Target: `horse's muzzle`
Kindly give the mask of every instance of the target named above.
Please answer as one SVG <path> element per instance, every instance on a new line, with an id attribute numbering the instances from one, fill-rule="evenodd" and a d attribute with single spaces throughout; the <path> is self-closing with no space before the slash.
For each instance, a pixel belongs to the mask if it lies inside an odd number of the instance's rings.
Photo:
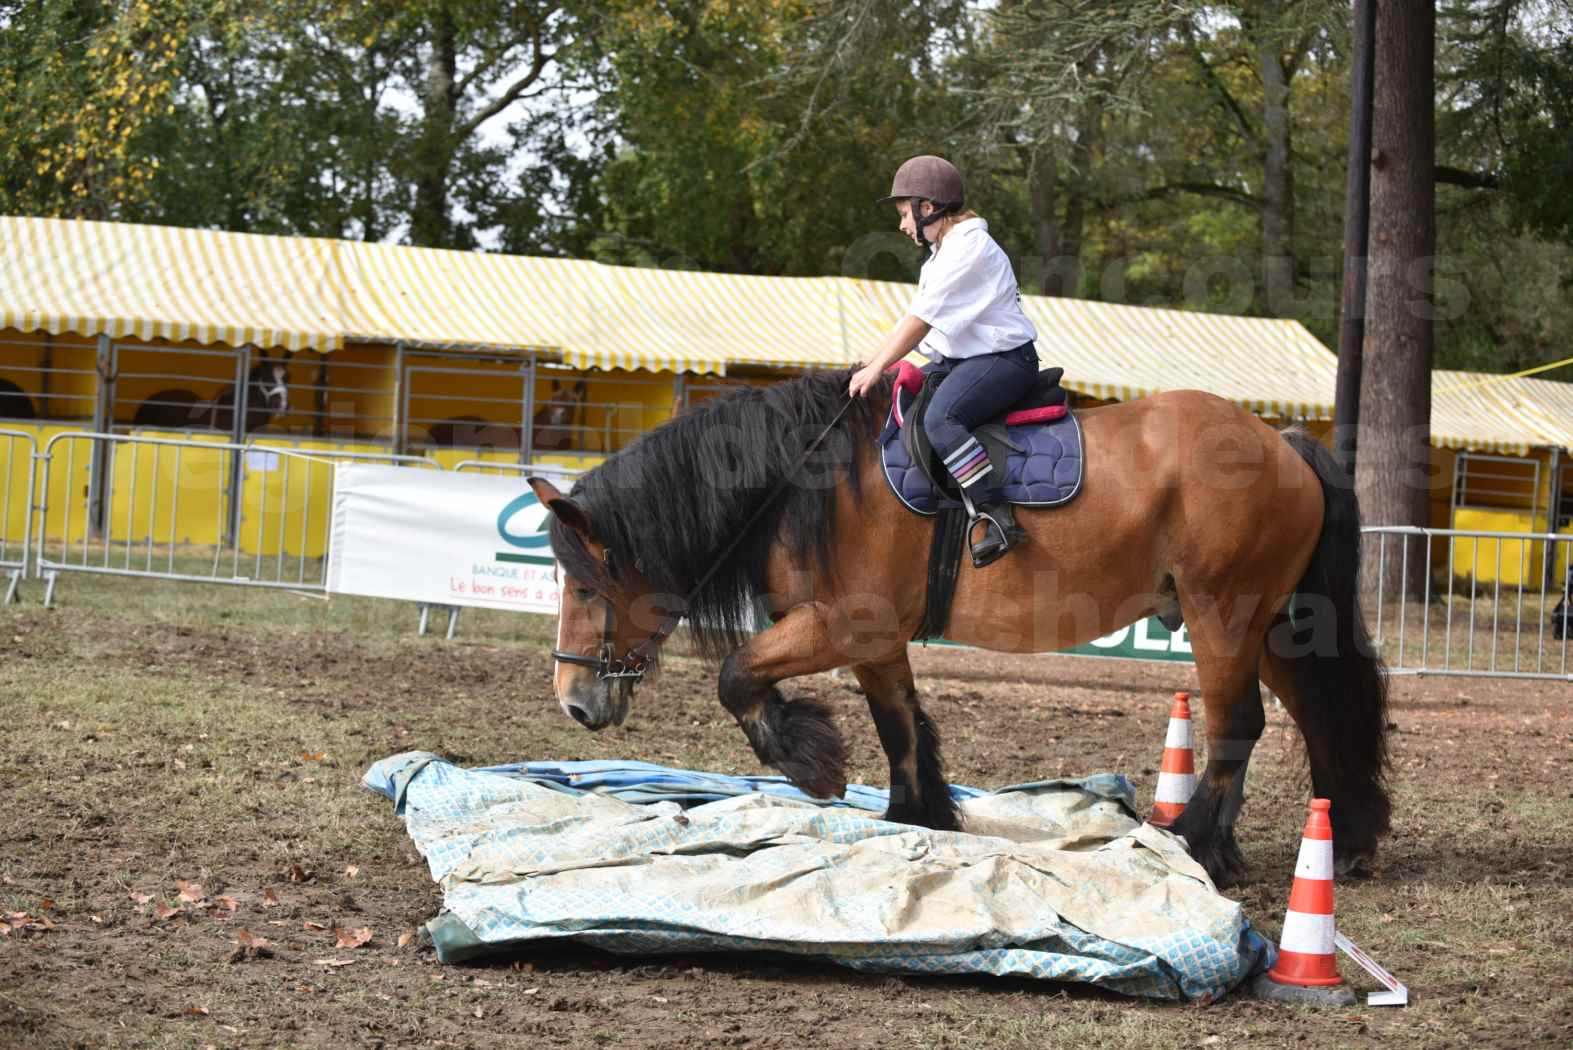
<path id="1" fill-rule="evenodd" d="M 592 679 L 588 685 L 578 682 L 559 700 L 560 708 L 578 724 L 592 731 L 598 731 L 610 725 L 622 725 L 630 713 L 633 688 L 631 679 Z"/>

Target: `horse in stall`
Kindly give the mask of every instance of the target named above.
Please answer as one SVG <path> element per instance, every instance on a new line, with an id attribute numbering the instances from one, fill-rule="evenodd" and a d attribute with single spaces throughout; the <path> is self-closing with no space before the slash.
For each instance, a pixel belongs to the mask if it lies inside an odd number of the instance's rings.
<path id="1" fill-rule="evenodd" d="M 37 418 L 31 398 L 18 386 L 11 381 L 0 378 L 0 419 L 31 420 Z"/>
<path id="2" fill-rule="evenodd" d="M 587 396 L 587 383 L 582 379 L 570 386 L 553 379 L 549 398 L 532 416 L 532 446 L 535 452 L 574 450 L 580 421 Z M 434 424 L 428 432 L 433 444 L 442 447 L 456 446 L 517 451 L 521 443 L 520 428 L 489 422 L 477 416 L 465 415 Z"/>
<path id="3" fill-rule="evenodd" d="M 697 652 L 719 664 L 718 696 L 760 759 L 814 797 L 839 797 L 846 787 L 844 744 L 826 706 L 812 699 L 786 700 L 777 686 L 784 680 L 849 666 L 863 690 L 890 766 L 891 802 L 884 819 L 937 829 L 957 829 L 960 821 L 944 777 L 939 733 L 919 702 L 907 649 L 926 619 L 930 583 L 921 567 L 936 521 L 910 512 L 881 478 L 880 406 L 892 396 L 889 382 L 848 405 L 846 370 L 736 392 L 705 403 L 655 429 L 580 478 L 567 496 L 544 478 L 529 482 L 550 513 L 549 538 L 563 578 L 553 690 L 563 711 L 590 730 L 625 721 L 637 683 L 656 663 L 662 643 L 685 617 Z M 1208 759 L 1193 797 L 1172 828 L 1220 886 L 1246 875 L 1236 836 L 1248 759 L 1265 726 L 1260 681 L 1279 697 L 1304 734 L 1315 794 L 1329 798 L 1339 870 L 1346 873 L 1371 855 L 1388 829 L 1386 671 L 1373 652 L 1358 604 L 1359 510 L 1351 485 L 1330 453 L 1302 431 L 1278 432 L 1230 402 L 1198 391 L 1180 391 L 1076 413 L 1091 464 L 1081 494 L 1061 508 L 1017 513 L 1030 541 L 993 565 L 959 565 L 943 636 L 956 643 L 1014 653 L 1050 652 L 1085 643 L 1149 615 L 1187 624 L 1205 708 Z M 752 607 L 762 600 L 772 625 L 752 635 Z M 824 446 L 804 454 L 816 434 Z"/>
<path id="4" fill-rule="evenodd" d="M 211 401 L 203 402 L 193 391 L 177 388 L 161 390 L 138 406 L 132 422 L 132 426 L 180 429 L 211 429 L 223 432 L 233 432 L 235 419 L 236 386 L 230 385 Z M 244 434 L 261 429 L 275 416 L 289 413 L 289 370 L 285 359 L 274 359 L 266 354 L 251 369 L 248 379 Z"/>

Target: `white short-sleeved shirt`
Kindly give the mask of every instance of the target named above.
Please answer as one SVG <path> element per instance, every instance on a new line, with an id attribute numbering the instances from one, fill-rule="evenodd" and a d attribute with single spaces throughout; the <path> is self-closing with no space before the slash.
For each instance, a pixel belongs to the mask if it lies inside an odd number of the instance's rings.
<path id="1" fill-rule="evenodd" d="M 1010 350 L 1037 338 L 1036 329 L 1021 309 L 1017 284 L 1009 259 L 987 231 L 987 223 L 981 218 L 970 218 L 954 225 L 921 268 L 918 290 L 907 312 L 930 324 L 931 330 L 918 347 L 931 360 L 967 358 Z"/>

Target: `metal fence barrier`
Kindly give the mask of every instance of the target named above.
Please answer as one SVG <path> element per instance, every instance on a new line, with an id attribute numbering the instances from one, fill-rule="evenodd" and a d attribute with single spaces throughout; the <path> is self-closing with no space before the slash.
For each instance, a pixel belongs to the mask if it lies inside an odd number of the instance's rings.
<path id="1" fill-rule="evenodd" d="M 78 572 L 324 593 L 336 463 L 371 462 L 442 469 L 423 457 L 321 450 L 297 450 L 202 439 L 73 432 L 54 435 L 45 446 L 42 484 L 37 490 L 36 568 L 45 581 L 45 605 L 51 604 L 58 574 Z"/>
<path id="2" fill-rule="evenodd" d="M 1372 609 L 1375 642 L 1395 674 L 1525 678 L 1573 681 L 1573 615 L 1568 591 L 1573 585 L 1573 535 L 1384 526 L 1365 528 L 1364 560 L 1376 583 L 1375 595 L 1394 595 Z"/>
<path id="3" fill-rule="evenodd" d="M 0 429 L 0 573 L 6 584 L 0 604 L 8 604 L 15 600 L 21 580 L 26 577 L 34 514 L 35 485 L 38 459 L 36 442 L 30 433 Z"/>
<path id="4" fill-rule="evenodd" d="M 324 593 L 336 463 L 367 462 L 441 470 L 441 465 L 426 457 L 386 453 L 288 449 L 192 436 L 181 438 L 78 432 L 55 433 L 40 454 L 33 434 L 0 428 L 0 573 L 6 603 L 14 599 L 32 553 L 35 573 L 45 580 L 44 604 L 50 605 L 59 573 L 90 573 Z M 1375 639 L 1394 673 L 1573 680 L 1573 535 L 1380 526 L 1365 528 L 1365 558 L 1373 595 L 1390 595 L 1370 610 Z M 465 459 L 452 469 L 517 477 L 540 475 L 565 485 L 580 472 L 556 463 L 519 464 Z M 459 611 L 449 608 L 448 635 L 455 631 Z M 420 629 L 425 634 L 430 607 L 422 605 Z"/>

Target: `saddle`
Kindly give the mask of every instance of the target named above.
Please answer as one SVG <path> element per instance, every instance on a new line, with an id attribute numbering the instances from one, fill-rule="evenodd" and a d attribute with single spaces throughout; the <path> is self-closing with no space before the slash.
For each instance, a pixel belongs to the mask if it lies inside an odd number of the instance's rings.
<path id="1" fill-rule="evenodd" d="M 1038 382 L 1019 402 L 999 418 L 972 431 L 988 455 L 1005 499 L 1011 504 L 1030 507 L 1053 507 L 1070 501 L 1081 489 L 1084 462 L 1080 425 L 1068 408 L 1066 394 L 1059 384 L 1064 369 L 1054 368 L 1040 372 Z M 894 494 L 913 512 L 930 517 L 942 509 L 960 505 L 959 492 L 928 439 L 922 420 L 942 377 L 926 375 L 910 362 L 902 361 L 893 387 L 890 414 L 880 438 L 883 472 Z"/>

